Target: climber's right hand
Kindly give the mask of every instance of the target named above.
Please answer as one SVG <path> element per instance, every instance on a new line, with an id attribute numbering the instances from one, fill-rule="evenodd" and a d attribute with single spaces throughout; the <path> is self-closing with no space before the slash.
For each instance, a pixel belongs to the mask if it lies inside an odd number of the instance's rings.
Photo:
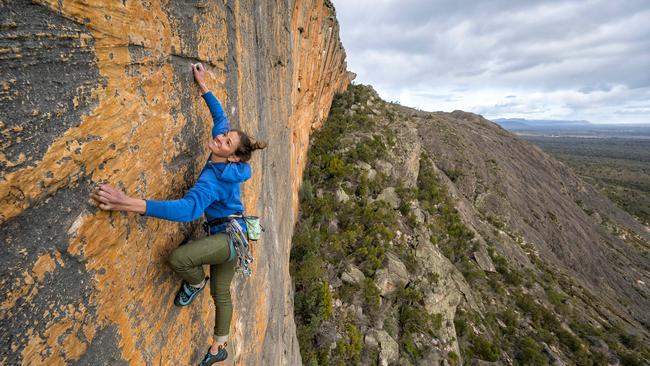
<path id="1" fill-rule="evenodd" d="M 206 87 L 205 80 L 205 76 L 206 72 L 204 66 L 200 63 L 195 63 L 197 64 L 192 64 L 192 69 L 194 77 L 195 80 L 200 87 L 202 91 L 202 93 L 206 93 L 209 89 Z"/>
<path id="2" fill-rule="evenodd" d="M 143 200 L 130 197 L 123 192 L 108 184 L 102 184 L 94 190 L 90 197 L 95 200 L 101 210 L 110 211 L 121 211 L 136 212 L 142 214 L 146 213 L 146 202 Z"/>

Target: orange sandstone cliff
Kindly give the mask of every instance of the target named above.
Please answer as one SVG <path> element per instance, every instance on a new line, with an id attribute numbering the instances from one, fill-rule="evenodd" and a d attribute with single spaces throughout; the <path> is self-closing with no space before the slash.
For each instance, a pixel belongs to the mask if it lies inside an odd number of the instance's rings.
<path id="1" fill-rule="evenodd" d="M 231 330 L 231 356 L 226 364 L 260 365 L 301 364 L 293 317 L 293 297 L 289 272 L 290 239 L 296 215 L 297 190 L 303 170 L 310 132 L 326 118 L 334 94 L 350 82 L 333 7 L 328 0 L 274 2 L 225 0 L 167 1 L 20 1 L 0 2 L 0 238 L 2 242 L 0 296 L 1 348 L 0 365 L 182 365 L 198 363 L 207 348 L 213 325 L 213 304 L 205 293 L 190 308 L 175 308 L 172 300 L 180 282 L 166 264 L 168 253 L 184 241 L 200 235 L 199 223 L 179 224 L 132 214 L 101 212 L 87 202 L 89 193 L 98 182 L 110 182 L 134 196 L 156 199 L 178 199 L 193 184 L 207 157 L 206 143 L 210 137 L 211 117 L 192 79 L 189 63 L 202 62 L 210 73 L 209 85 L 223 104 L 232 124 L 269 143 L 268 148 L 252 159 L 253 178 L 242 186 L 248 213 L 262 215 L 266 233 L 254 246 L 254 275 L 244 282 L 238 275 L 232 286 L 235 310 Z"/>

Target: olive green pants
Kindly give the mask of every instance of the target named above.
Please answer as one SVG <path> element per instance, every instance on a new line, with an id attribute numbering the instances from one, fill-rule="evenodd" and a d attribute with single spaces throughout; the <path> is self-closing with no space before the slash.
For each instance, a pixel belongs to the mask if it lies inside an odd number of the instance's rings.
<path id="1" fill-rule="evenodd" d="M 175 249 L 169 258 L 169 262 L 173 270 L 184 280 L 190 284 L 200 284 L 204 279 L 203 265 L 210 264 L 210 290 L 215 306 L 215 318 L 214 335 L 218 337 L 228 336 L 232 315 L 232 306 L 230 290 L 230 284 L 235 272 L 236 259 L 228 261 L 230 254 L 230 248 L 227 234 L 219 233 L 199 240 L 190 242 Z"/>

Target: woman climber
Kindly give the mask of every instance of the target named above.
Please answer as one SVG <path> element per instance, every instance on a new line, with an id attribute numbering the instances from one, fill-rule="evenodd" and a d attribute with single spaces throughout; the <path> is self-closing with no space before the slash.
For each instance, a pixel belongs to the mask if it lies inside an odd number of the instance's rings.
<path id="1" fill-rule="evenodd" d="M 213 343 L 199 366 L 206 366 L 226 359 L 228 354 L 226 349 L 232 314 L 232 306 L 230 292 L 230 284 L 234 274 L 239 252 L 225 231 L 232 225 L 240 224 L 243 231 L 246 231 L 246 224 L 242 216 L 244 209 L 240 197 L 240 184 L 251 177 L 251 169 L 248 162 L 253 151 L 265 148 L 267 144 L 260 142 L 254 142 L 243 132 L 230 128 L 222 106 L 205 84 L 205 68 L 200 64 L 193 64 L 192 69 L 195 81 L 199 86 L 213 118 L 212 139 L 206 144 L 211 154 L 194 186 L 188 191 L 182 199 L 165 201 L 145 200 L 131 197 L 107 184 L 102 185 L 95 190 L 91 196 L 102 210 L 135 212 L 148 216 L 179 222 L 193 221 L 205 213 L 208 223 L 206 227 L 209 236 L 180 246 L 173 251 L 169 259 L 170 266 L 184 281 L 174 301 L 177 306 L 188 306 L 210 279 L 210 292 L 215 304 L 215 321 Z M 202 265 L 210 264 L 210 277 L 204 277 Z"/>

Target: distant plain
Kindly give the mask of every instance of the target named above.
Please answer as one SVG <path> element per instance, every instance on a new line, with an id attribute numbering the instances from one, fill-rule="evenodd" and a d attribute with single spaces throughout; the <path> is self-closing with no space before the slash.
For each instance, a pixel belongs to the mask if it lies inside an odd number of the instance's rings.
<path id="1" fill-rule="evenodd" d="M 591 124 L 583 126 L 516 126 L 506 126 L 508 130 L 523 139 L 538 146 L 543 150 L 569 166 L 586 181 L 595 186 L 617 204 L 645 225 L 650 227 L 650 124 Z"/>

